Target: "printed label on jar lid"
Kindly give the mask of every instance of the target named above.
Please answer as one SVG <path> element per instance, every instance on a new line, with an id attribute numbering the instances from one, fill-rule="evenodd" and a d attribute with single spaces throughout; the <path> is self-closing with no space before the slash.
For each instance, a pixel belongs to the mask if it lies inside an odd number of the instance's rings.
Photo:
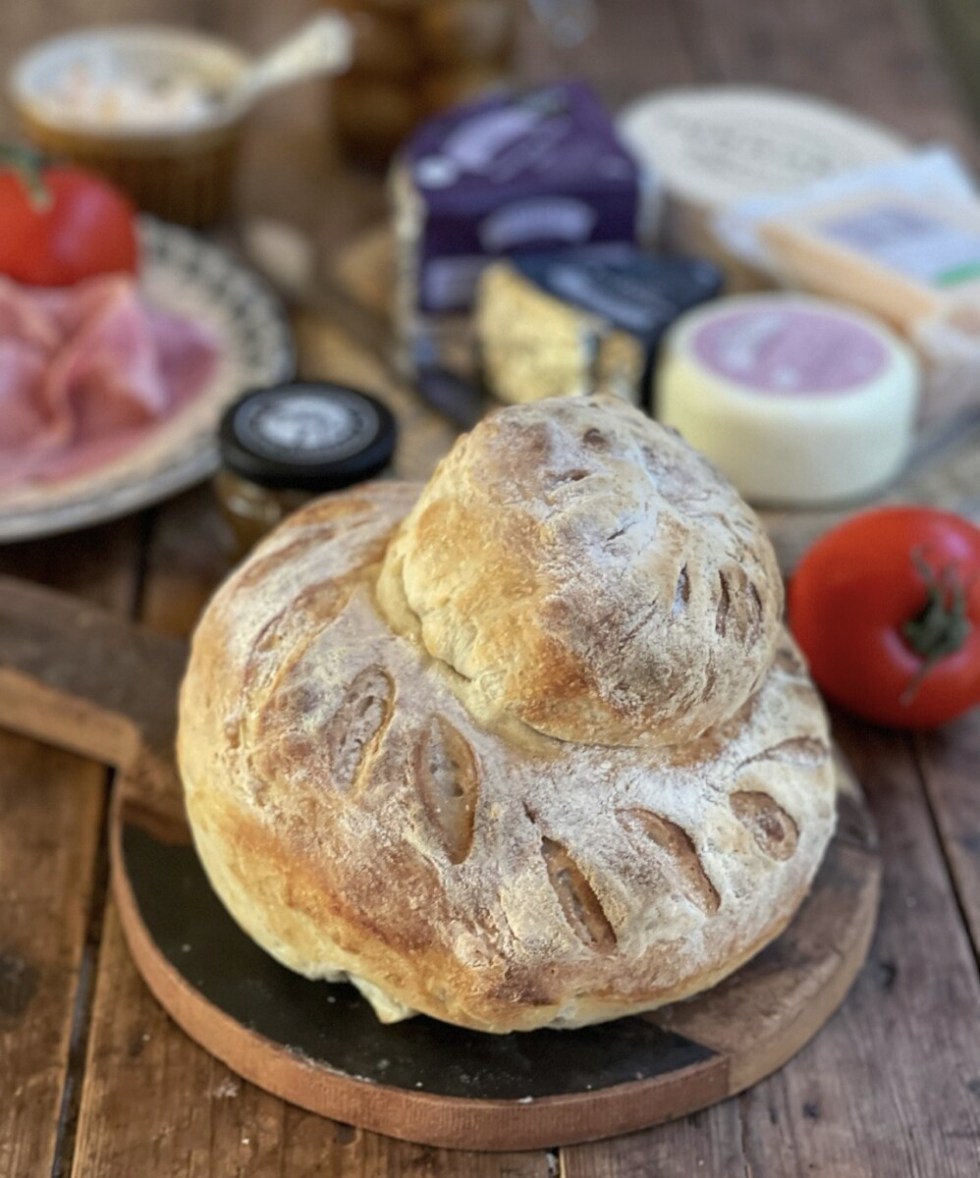
<path id="1" fill-rule="evenodd" d="M 769 306 L 720 314 L 695 331 L 690 344 L 694 354 L 710 371 L 751 391 L 760 393 L 843 394 L 863 386 L 879 377 L 888 367 L 888 352 L 882 341 L 869 329 L 847 316 L 808 308 Z"/>
<path id="2" fill-rule="evenodd" d="M 253 396 L 241 404 L 235 413 L 234 427 L 241 444 L 258 454 L 275 460 L 314 464 L 336 462 L 355 454 L 369 444 L 377 434 L 380 422 L 377 412 L 371 402 L 351 391 L 334 387 L 327 396 L 321 391 L 299 385 L 285 394 L 280 389 Z"/>

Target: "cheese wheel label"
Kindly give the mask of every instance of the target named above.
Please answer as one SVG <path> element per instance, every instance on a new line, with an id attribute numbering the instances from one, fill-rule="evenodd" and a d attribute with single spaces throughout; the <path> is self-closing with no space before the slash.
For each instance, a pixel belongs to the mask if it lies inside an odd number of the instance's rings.
<path id="1" fill-rule="evenodd" d="M 695 356 L 709 371 L 752 392 L 768 394 L 842 394 L 860 389 L 886 372 L 890 358 L 880 338 L 849 317 L 795 307 L 768 307 L 738 310 L 712 318 L 695 332 L 690 343 Z"/>
<path id="2" fill-rule="evenodd" d="M 488 253 L 502 253 L 544 239 L 578 244 L 588 240 L 596 221 L 596 213 L 586 202 L 570 197 L 556 196 L 535 198 L 511 203 L 493 212 L 480 223 L 478 231 L 481 246 Z"/>

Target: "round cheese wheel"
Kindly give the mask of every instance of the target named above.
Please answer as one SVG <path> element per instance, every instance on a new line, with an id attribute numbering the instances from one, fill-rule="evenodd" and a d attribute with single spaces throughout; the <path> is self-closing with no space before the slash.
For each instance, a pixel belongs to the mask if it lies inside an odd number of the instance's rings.
<path id="1" fill-rule="evenodd" d="M 882 487 L 899 472 L 910 450 L 918 398 L 919 372 L 913 353 L 902 341 L 874 319 L 830 302 L 792 294 L 756 294 L 719 300 L 681 317 L 668 334 L 654 379 L 653 400 L 657 417 L 707 456 L 747 499 L 755 503 L 794 506 L 817 506 L 857 499 Z"/>
<path id="2" fill-rule="evenodd" d="M 713 232 L 712 217 L 724 204 L 760 194 L 788 191 L 833 174 L 893 158 L 908 149 L 906 143 L 893 131 L 817 98 L 773 88 L 735 85 L 670 89 L 641 97 L 622 110 L 617 119 L 617 130 L 646 170 L 657 177 L 667 198 L 661 227 L 664 243 L 681 252 L 697 253 L 732 269 L 737 279 L 730 290 L 759 284 L 755 275 L 729 252 Z"/>

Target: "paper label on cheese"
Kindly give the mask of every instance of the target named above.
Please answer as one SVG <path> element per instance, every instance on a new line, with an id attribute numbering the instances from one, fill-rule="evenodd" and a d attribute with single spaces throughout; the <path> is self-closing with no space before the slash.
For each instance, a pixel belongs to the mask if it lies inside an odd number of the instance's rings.
<path id="1" fill-rule="evenodd" d="M 980 237 L 920 210 L 883 204 L 845 216 L 830 219 L 819 224 L 817 229 L 826 237 L 867 255 L 887 267 L 909 278 L 933 287 L 945 288 L 976 280 L 980 275 Z"/>
<path id="2" fill-rule="evenodd" d="M 701 259 L 651 254 L 623 244 L 587 245 L 579 249 L 517 257 L 514 266 L 535 284 L 562 301 L 602 317 L 616 327 L 641 337 L 652 347 L 666 327 L 683 311 L 717 294 L 722 284 L 722 276 L 716 267 Z"/>
<path id="3" fill-rule="evenodd" d="M 596 267 L 591 271 L 558 262 L 548 274 L 550 288 L 559 296 L 604 315 L 617 325 L 638 334 L 649 332 L 674 311 L 673 305 L 658 289 L 640 280 L 636 275 L 611 267 Z"/>
<path id="4" fill-rule="evenodd" d="M 714 374 L 744 387 L 749 392 L 772 394 L 843 394 L 860 389 L 883 374 L 890 360 L 882 341 L 851 318 L 808 309 L 771 307 L 736 311 L 713 318 L 695 332 L 690 345 L 699 361 Z"/>
<path id="5" fill-rule="evenodd" d="M 529 104 L 490 110 L 461 125 L 447 137 L 442 145 L 442 156 L 455 162 L 461 170 L 486 174 L 501 166 L 509 173 L 514 169 L 507 155 L 511 148 L 522 142 L 528 144 L 528 137 L 536 133 L 537 137 L 532 139 L 532 156 L 538 156 L 565 132 L 562 124 L 546 123 L 543 129 L 541 125 L 547 111 Z M 545 132 L 544 141 L 539 140 L 542 128 Z"/>
<path id="6" fill-rule="evenodd" d="M 443 261 L 455 258 L 491 257 L 518 251 L 543 250 L 590 242 L 630 242 L 635 239 L 641 176 L 636 162 L 617 136 L 607 111 L 589 87 L 576 83 L 560 83 L 519 95 L 497 94 L 441 114 L 425 123 L 408 141 L 403 158 L 421 206 L 414 251 L 419 275 L 418 306 L 425 314 L 464 310 L 470 306 L 474 286 L 463 281 L 464 266 L 451 267 L 459 281 L 446 282 Z"/>
<path id="7" fill-rule="evenodd" d="M 596 221 L 596 213 L 587 203 L 570 197 L 541 197 L 505 205 L 481 221 L 478 232 L 481 246 L 488 253 L 502 253 L 543 239 L 578 244 L 588 240 Z"/>

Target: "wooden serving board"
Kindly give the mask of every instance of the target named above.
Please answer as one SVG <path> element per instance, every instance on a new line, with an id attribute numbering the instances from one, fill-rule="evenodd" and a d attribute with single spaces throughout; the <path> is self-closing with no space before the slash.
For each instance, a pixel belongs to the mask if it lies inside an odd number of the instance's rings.
<path id="1" fill-rule="evenodd" d="M 553 1146 L 627 1133 L 703 1108 L 745 1088 L 776 1069 L 805 1044 L 834 1012 L 864 962 L 876 916 L 881 870 L 871 821 L 853 777 L 840 766 L 839 827 L 811 894 L 786 933 L 737 973 L 708 994 L 651 1014 L 575 1031 L 488 1036 L 421 1018 L 383 1027 L 353 988 L 305 980 L 277 965 L 239 930 L 212 892 L 191 844 L 172 752 L 178 684 L 186 658 L 185 644 L 133 627 L 73 598 L 0 577 L 0 725 L 117 766 L 110 837 L 114 892 L 133 957 L 153 993 L 185 1032 L 243 1076 L 282 1098 L 332 1118 L 405 1139 L 445 1147 L 504 1150 Z"/>

